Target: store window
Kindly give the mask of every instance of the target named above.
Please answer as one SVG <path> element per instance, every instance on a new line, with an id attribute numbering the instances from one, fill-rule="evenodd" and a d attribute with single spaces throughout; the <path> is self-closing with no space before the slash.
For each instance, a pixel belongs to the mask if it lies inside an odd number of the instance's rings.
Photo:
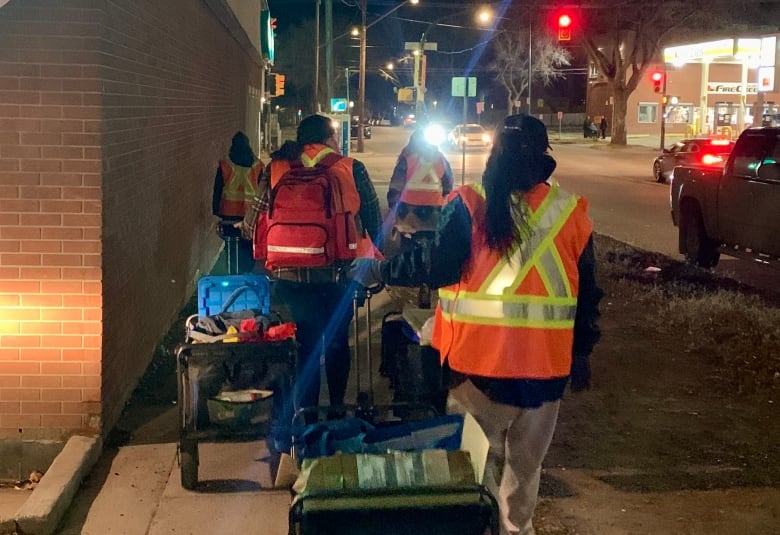
<path id="1" fill-rule="evenodd" d="M 693 124 L 694 108 L 692 104 L 677 104 L 675 105 L 668 105 L 666 112 L 667 113 L 666 120 L 666 124 Z"/>
<path id="2" fill-rule="evenodd" d="M 658 111 L 658 103 L 638 103 L 638 123 L 654 123 L 657 121 Z"/>

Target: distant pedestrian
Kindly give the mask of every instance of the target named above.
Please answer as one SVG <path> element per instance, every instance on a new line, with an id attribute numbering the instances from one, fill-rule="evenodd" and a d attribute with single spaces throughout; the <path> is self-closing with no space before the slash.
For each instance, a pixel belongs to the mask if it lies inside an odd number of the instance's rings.
<path id="1" fill-rule="evenodd" d="M 241 239 L 240 231 L 234 228 L 234 223 L 242 221 L 258 189 L 258 179 L 264 167 L 263 162 L 257 158 L 251 147 L 248 135 L 238 130 L 232 138 L 228 155 L 219 161 L 214 180 L 212 206 L 212 213 L 219 218 L 217 229 L 218 233 L 226 242 L 226 248 L 237 247 L 235 251 L 229 251 L 228 258 L 234 253 L 238 257 L 233 260 L 234 266 L 228 265 L 228 271 L 249 272 L 253 270 L 255 264 L 253 256 L 251 240 Z"/>
<path id="2" fill-rule="evenodd" d="M 592 134 L 592 130 L 594 127 L 593 122 L 590 116 L 586 116 L 586 117 L 583 123 L 583 136 L 585 139 L 589 138 Z"/>
<path id="3" fill-rule="evenodd" d="M 606 120 L 605 116 L 602 116 L 599 126 L 600 131 L 602 140 L 606 138 L 606 133 L 608 126 L 607 120 Z"/>
<path id="4" fill-rule="evenodd" d="M 439 148 L 426 139 L 423 129 L 417 129 L 411 136 L 407 145 L 402 149 L 391 177 L 387 195 L 388 207 L 395 216 L 395 226 L 401 233 L 413 233 L 420 230 L 435 230 L 440 210 L 447 196 L 453 188 L 453 173 L 449 163 Z"/>

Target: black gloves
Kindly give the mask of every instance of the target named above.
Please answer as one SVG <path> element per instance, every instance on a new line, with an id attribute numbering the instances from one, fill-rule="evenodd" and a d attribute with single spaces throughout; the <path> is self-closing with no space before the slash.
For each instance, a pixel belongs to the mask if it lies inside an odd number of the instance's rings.
<path id="1" fill-rule="evenodd" d="M 589 355 L 574 355 L 573 358 L 570 376 L 571 380 L 571 392 L 579 392 L 585 390 L 589 390 L 591 385 L 590 381 L 591 377 L 591 372 L 589 359 Z"/>

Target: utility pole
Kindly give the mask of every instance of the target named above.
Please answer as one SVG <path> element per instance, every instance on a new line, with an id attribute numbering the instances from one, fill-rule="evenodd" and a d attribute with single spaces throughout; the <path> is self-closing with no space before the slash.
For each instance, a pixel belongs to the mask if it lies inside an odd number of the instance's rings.
<path id="1" fill-rule="evenodd" d="M 364 131 L 363 127 L 365 115 L 365 86 L 366 56 L 367 24 L 366 20 L 367 16 L 367 0 L 361 0 L 361 24 L 360 57 L 359 92 L 357 144 L 357 152 L 360 153 L 364 152 Z"/>
<path id="2" fill-rule="evenodd" d="M 325 58 L 325 70 L 326 74 L 325 87 L 325 101 L 328 112 L 332 96 L 333 80 L 333 0 L 325 0 L 325 47 L 326 51 Z"/>
<path id="3" fill-rule="evenodd" d="M 315 20 L 315 40 L 314 49 L 315 53 L 314 84 L 314 113 L 320 112 L 319 97 L 320 62 L 320 0 L 316 0 L 315 5 L 316 5 Z"/>

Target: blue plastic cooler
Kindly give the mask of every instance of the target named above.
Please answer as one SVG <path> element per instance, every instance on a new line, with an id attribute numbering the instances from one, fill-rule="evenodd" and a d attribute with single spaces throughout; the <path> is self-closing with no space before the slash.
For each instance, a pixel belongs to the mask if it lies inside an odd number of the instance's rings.
<path id="1" fill-rule="evenodd" d="M 270 314 L 270 284 L 267 276 L 259 274 L 240 274 L 236 275 L 225 275 L 205 276 L 198 281 L 198 316 L 214 315 L 222 312 L 226 302 L 237 292 L 235 299 L 226 311 L 234 311 L 250 309 L 258 309 L 264 314 Z"/>

